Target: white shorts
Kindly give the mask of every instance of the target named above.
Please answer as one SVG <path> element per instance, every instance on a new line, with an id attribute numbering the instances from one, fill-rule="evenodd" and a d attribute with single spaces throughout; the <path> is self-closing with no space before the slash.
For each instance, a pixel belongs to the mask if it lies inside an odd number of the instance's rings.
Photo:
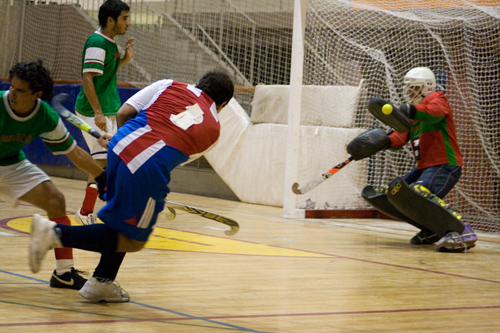
<path id="1" fill-rule="evenodd" d="M 18 199 L 30 191 L 38 185 L 45 181 L 50 181 L 49 177 L 46 173 L 26 159 L 16 164 L 5 166 L 0 166 L 0 198 L 6 201 L 14 207 L 18 205 Z"/>
<path id="2" fill-rule="evenodd" d="M 107 159 L 107 150 L 98 144 L 97 139 L 91 135 L 84 131 L 82 131 L 83 137 L 89 149 L 91 157 L 95 160 L 100 159 Z M 117 131 L 117 121 L 116 116 L 105 116 L 106 122 L 106 133 L 114 135 Z M 85 116 L 75 111 L 76 116 L 81 119 L 91 126 L 94 129 L 100 133 L 104 133 L 95 124 L 95 118 L 91 117 Z"/>

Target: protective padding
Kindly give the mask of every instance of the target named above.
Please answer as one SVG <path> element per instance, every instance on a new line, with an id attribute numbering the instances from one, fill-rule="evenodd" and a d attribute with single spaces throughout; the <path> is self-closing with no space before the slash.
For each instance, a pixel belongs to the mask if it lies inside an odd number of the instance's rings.
<path id="1" fill-rule="evenodd" d="M 212 167 L 239 199 L 243 202 L 275 206 L 283 206 L 284 202 L 287 134 L 289 129 L 286 125 L 272 124 L 252 124 L 247 114 L 234 99 L 218 114 L 221 124 L 221 135 L 216 146 L 205 155 Z M 350 129 L 319 126 L 300 126 L 301 144 L 299 148 L 299 170 L 297 182 L 305 183 L 321 174 L 325 168 L 335 165 L 349 157 L 345 149 L 348 142 L 365 130 L 357 128 Z M 315 201 L 320 208 L 327 202 L 333 207 L 351 204 L 362 207 L 367 205 L 359 194 L 367 180 L 368 159 L 351 164 L 339 173 L 304 196 L 297 196 L 297 205 L 308 199 Z"/>
<path id="2" fill-rule="evenodd" d="M 398 132 L 403 133 L 408 130 L 411 126 L 411 121 L 396 107 L 392 105 L 393 109 L 391 113 L 387 115 L 382 112 L 382 108 L 387 102 L 380 98 L 374 98 L 370 100 L 368 108 L 369 112 L 376 118 L 385 124 L 389 126 Z"/>
<path id="3" fill-rule="evenodd" d="M 371 186 L 366 186 L 361 193 L 362 198 L 366 201 L 373 207 L 384 214 L 389 216 L 397 220 L 403 221 L 408 223 L 423 231 L 428 235 L 432 235 L 434 233 L 424 226 L 414 221 L 401 212 L 388 201 L 387 193 L 377 191 Z"/>
<path id="4" fill-rule="evenodd" d="M 362 80 L 359 86 L 303 86 L 302 92 L 301 115 L 301 119 L 300 124 L 306 126 L 322 126 L 343 127 L 350 128 L 354 126 L 355 115 L 364 86 Z M 252 102 L 251 122 L 256 124 L 263 123 L 288 124 L 289 93 L 290 89 L 290 85 L 257 85 Z"/>
<path id="5" fill-rule="evenodd" d="M 423 186 L 418 185 L 410 186 L 400 177 L 396 177 L 391 183 L 388 190 L 388 200 L 395 208 L 414 221 L 441 237 L 445 236 L 448 232 L 453 231 L 460 233 L 464 231 L 465 225 L 460 221 L 461 216 Z"/>
<path id="6" fill-rule="evenodd" d="M 361 160 L 389 147 L 391 146 L 391 142 L 387 134 L 381 129 L 377 128 L 375 129 L 371 129 L 362 133 L 352 140 L 347 146 L 347 152 L 352 156 L 354 160 Z"/>

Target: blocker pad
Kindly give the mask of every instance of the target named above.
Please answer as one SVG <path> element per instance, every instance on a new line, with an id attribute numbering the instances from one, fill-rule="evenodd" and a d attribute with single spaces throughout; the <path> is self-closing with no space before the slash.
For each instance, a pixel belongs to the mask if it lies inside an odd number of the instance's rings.
<path id="1" fill-rule="evenodd" d="M 393 106 L 393 111 L 387 115 L 382 112 L 382 108 L 386 103 L 386 101 L 380 98 L 373 98 L 369 103 L 368 108 L 369 112 L 379 120 L 385 124 L 389 126 L 398 132 L 403 133 L 411 127 L 411 123 L 408 117 L 405 116 L 397 107 Z"/>

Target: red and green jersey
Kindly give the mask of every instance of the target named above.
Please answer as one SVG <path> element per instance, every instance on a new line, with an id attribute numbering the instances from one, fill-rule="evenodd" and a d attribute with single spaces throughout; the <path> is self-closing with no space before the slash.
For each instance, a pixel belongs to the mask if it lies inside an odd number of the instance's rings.
<path id="1" fill-rule="evenodd" d="M 52 108 L 49 104 L 39 99 L 36 103 L 34 111 L 28 117 L 19 117 L 11 108 L 8 99 L 9 91 L 0 91 L 2 98 L 0 102 L 0 166 L 12 165 L 26 159 L 26 156 L 22 150 L 22 148 L 39 136 L 51 152 L 56 155 L 61 154 L 67 154 L 76 146 L 76 142 L 67 130 L 59 116 Z"/>
<path id="2" fill-rule="evenodd" d="M 435 92 L 430 94 L 419 104 L 415 105 L 417 111 L 410 130 L 403 133 L 394 132 L 389 137 L 391 140 L 391 147 L 398 148 L 403 146 L 406 142 L 410 141 L 412 146 L 417 163 L 417 169 L 423 169 L 432 166 L 446 164 L 453 166 L 462 166 L 463 160 L 458 144 L 455 124 L 453 118 L 453 114 L 448 101 L 443 92 Z"/>
<path id="3" fill-rule="evenodd" d="M 82 73 L 92 72 L 97 74 L 93 78 L 96 93 L 104 115 L 109 116 L 117 115 L 116 114 L 121 105 L 120 98 L 117 89 L 117 78 L 116 74 L 120 63 L 120 58 L 117 46 L 115 40 L 104 35 L 99 31 L 95 31 L 87 40 L 84 46 L 82 57 Z M 94 117 L 94 112 L 86 96 L 82 86 L 76 100 L 75 110 L 84 115 Z"/>

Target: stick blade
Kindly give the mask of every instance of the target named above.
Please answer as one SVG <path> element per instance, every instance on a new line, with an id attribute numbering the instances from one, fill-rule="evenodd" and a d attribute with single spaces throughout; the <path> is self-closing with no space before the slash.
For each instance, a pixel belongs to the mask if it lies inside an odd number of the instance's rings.
<path id="1" fill-rule="evenodd" d="M 175 219 L 176 215 L 176 213 L 175 209 L 171 207 L 167 207 L 166 218 L 171 221 Z"/>
<path id="2" fill-rule="evenodd" d="M 51 103 L 54 104 L 60 105 L 65 101 L 69 99 L 69 94 L 65 93 L 60 93 L 56 95 L 52 98 L 52 99 Z"/>
<path id="3" fill-rule="evenodd" d="M 230 227 L 230 229 L 224 231 L 226 235 L 231 236 L 235 234 L 239 231 L 239 226 L 238 222 L 230 218 L 217 214 L 194 207 L 187 205 L 174 202 L 165 199 L 165 204 L 168 208 L 177 209 L 209 219 L 226 225 Z"/>
<path id="4" fill-rule="evenodd" d="M 299 194 L 303 194 L 299 188 L 299 185 L 296 181 L 294 184 L 293 182 L 292 188 L 292 192 L 299 195 Z"/>
<path id="5" fill-rule="evenodd" d="M 68 122 L 74 126 L 88 133 L 97 139 L 101 138 L 101 134 L 93 128 L 62 105 L 63 102 L 69 99 L 69 95 L 65 93 L 62 93 L 55 95 L 51 102 L 53 109 L 63 118 Z"/>
<path id="6" fill-rule="evenodd" d="M 51 102 L 52 106 L 56 112 L 62 116 L 62 117 L 67 118 L 72 113 L 61 104 L 67 100 L 69 99 L 69 95 L 65 93 L 61 93 L 54 96 Z"/>
<path id="7" fill-rule="evenodd" d="M 308 192 L 317 186 L 321 183 L 326 179 L 323 175 L 321 175 L 300 188 L 298 183 L 294 183 L 292 186 L 292 191 L 296 194 L 304 194 Z"/>
<path id="8" fill-rule="evenodd" d="M 230 236 L 235 235 L 239 230 L 239 226 L 230 226 L 231 229 L 230 230 L 226 230 L 224 231 L 225 235 Z"/>

